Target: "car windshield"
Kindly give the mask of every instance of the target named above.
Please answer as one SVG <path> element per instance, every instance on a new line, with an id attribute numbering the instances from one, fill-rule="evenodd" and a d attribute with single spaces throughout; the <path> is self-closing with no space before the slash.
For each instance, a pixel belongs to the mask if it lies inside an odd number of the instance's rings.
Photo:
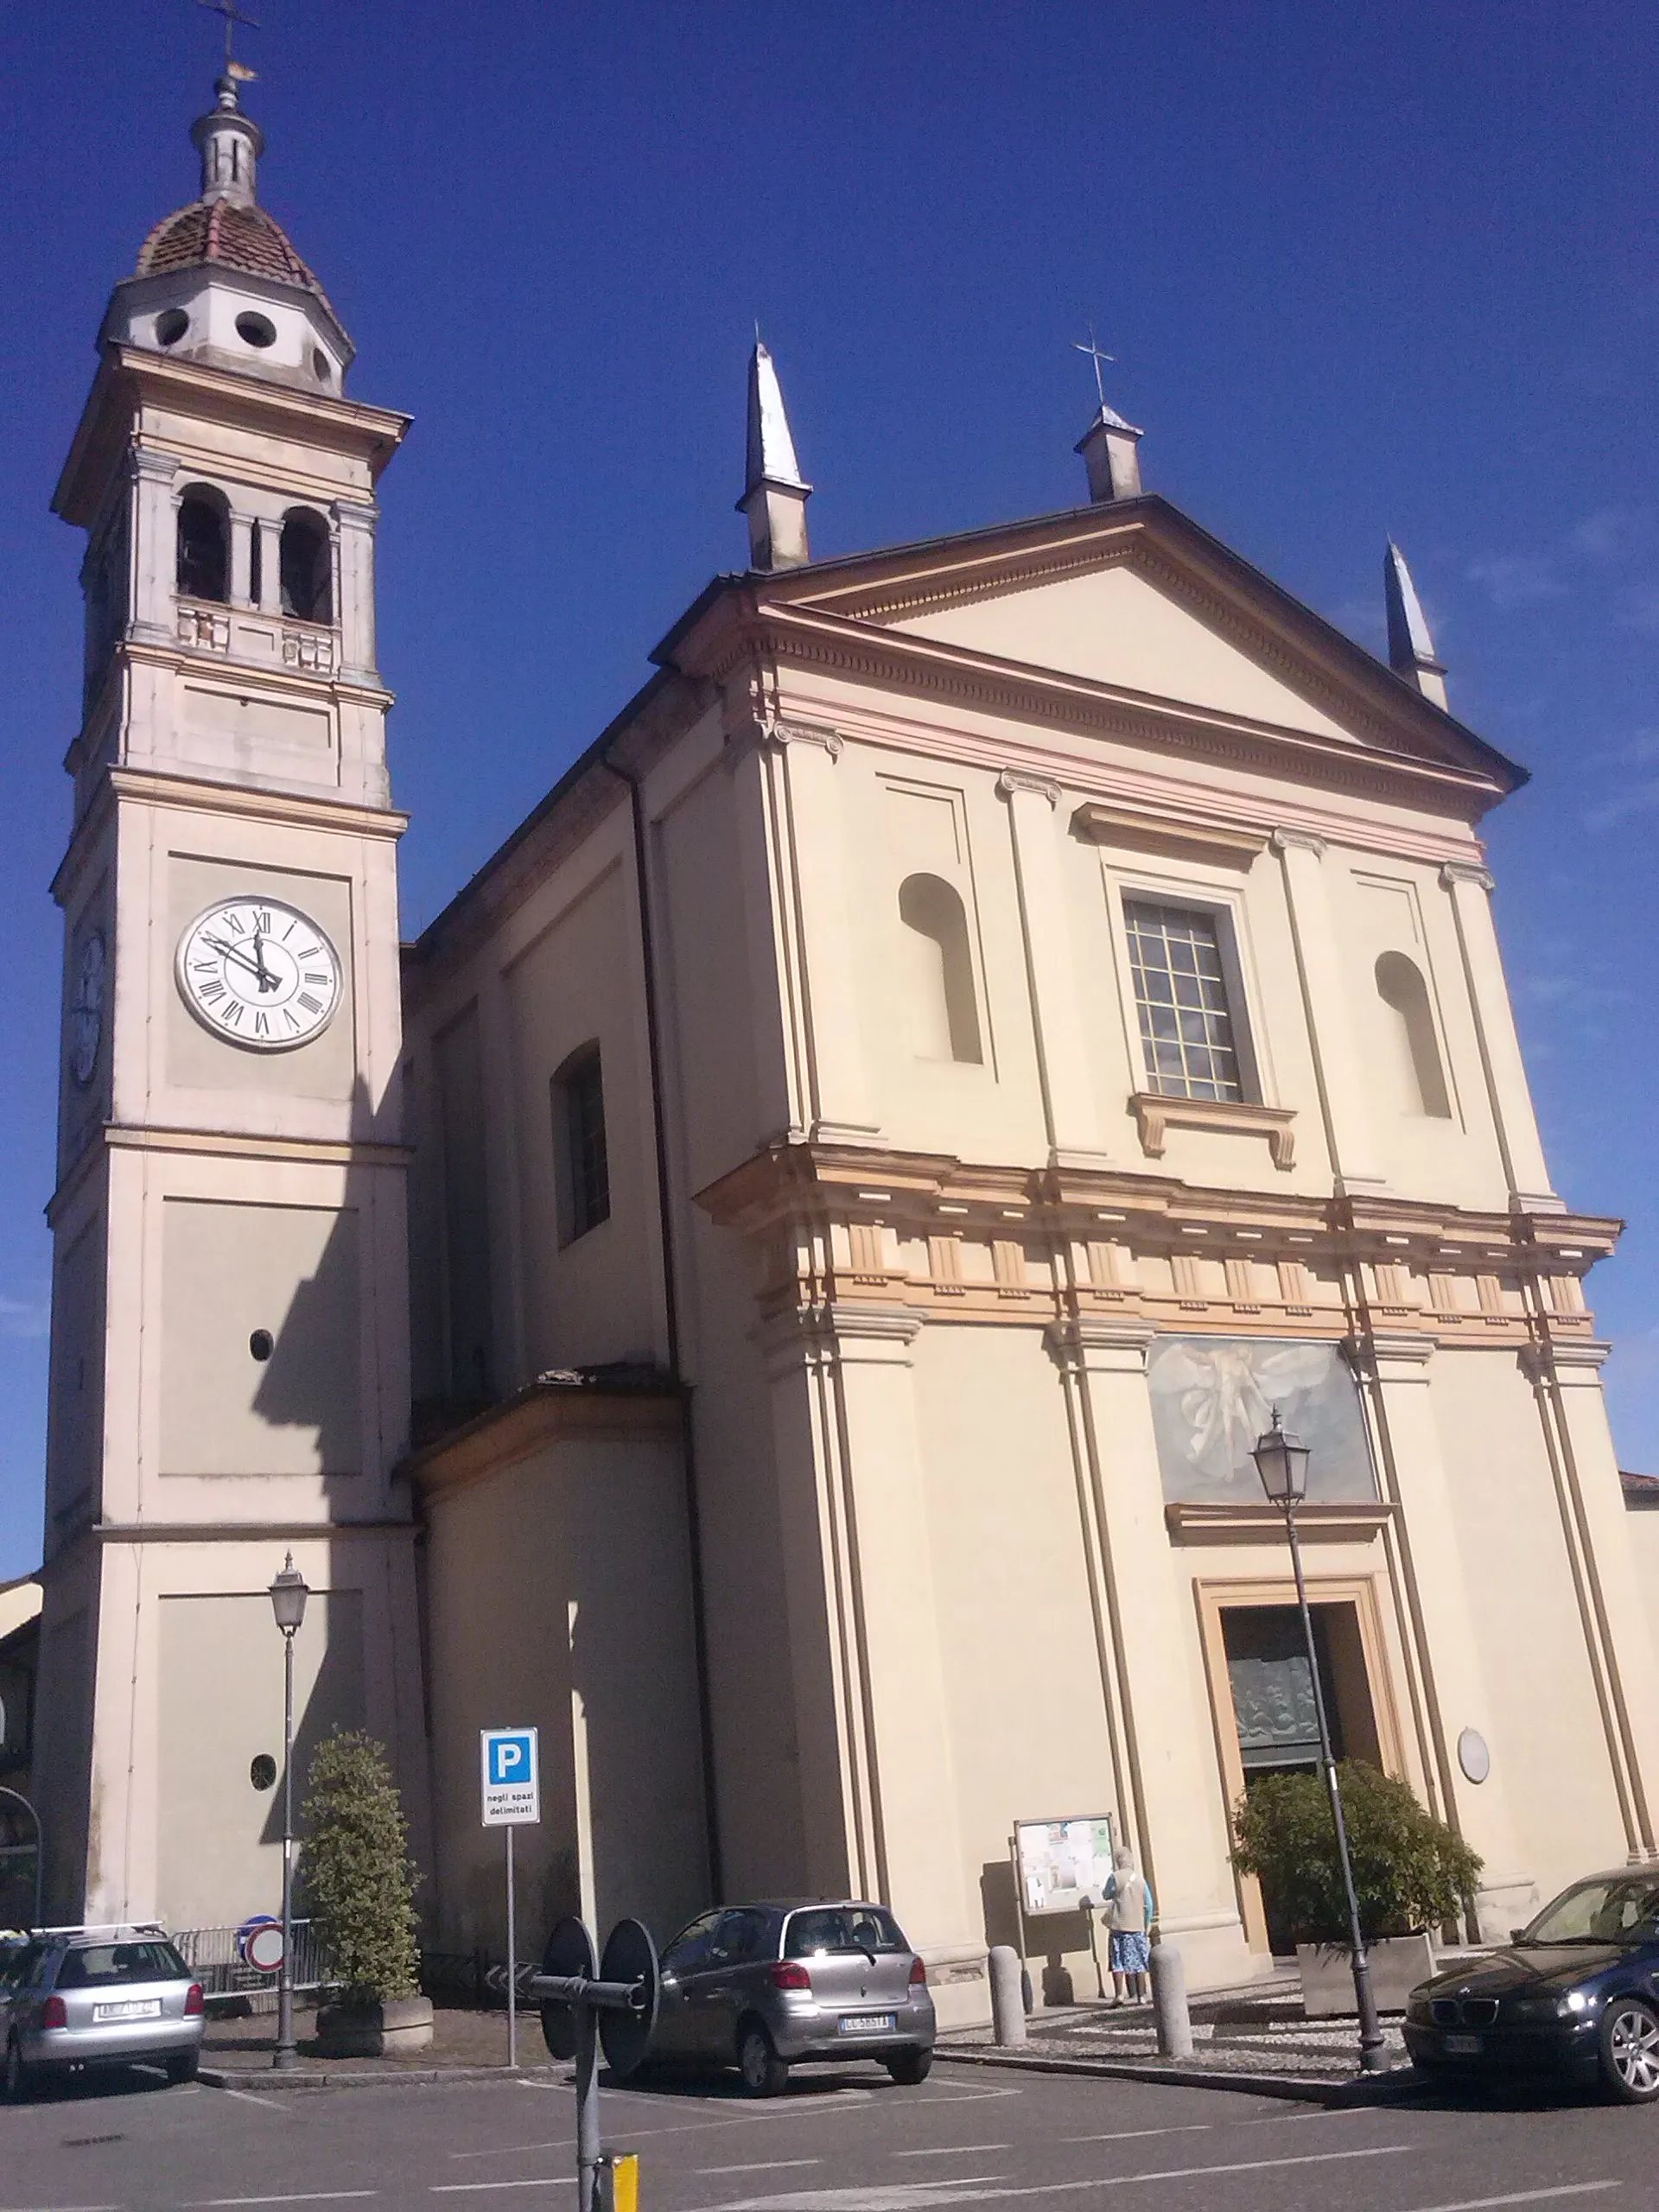
<path id="1" fill-rule="evenodd" d="M 1592 1942 L 1635 1945 L 1659 1941 L 1659 1882 L 1652 1874 L 1597 1878 L 1574 1885 L 1548 1905 L 1522 1934 L 1525 1943 L 1548 1945 Z"/>
<path id="2" fill-rule="evenodd" d="M 108 1987 L 156 1981 L 188 1980 L 188 1970 L 176 1950 L 168 1942 L 150 1941 L 87 1946 L 69 1950 L 62 1961 L 54 1982 L 57 1990 Z"/>
<path id="3" fill-rule="evenodd" d="M 798 1911 L 791 1916 L 785 1943 L 785 1955 L 793 1959 L 821 1956 L 837 1952 L 860 1952 L 871 1955 L 903 1952 L 909 1948 L 893 1916 L 880 1907 L 857 1905 Z"/>

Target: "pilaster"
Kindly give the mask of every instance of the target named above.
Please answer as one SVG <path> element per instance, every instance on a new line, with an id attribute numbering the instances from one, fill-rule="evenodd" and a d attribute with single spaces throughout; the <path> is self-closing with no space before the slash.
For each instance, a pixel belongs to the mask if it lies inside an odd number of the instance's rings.
<path id="1" fill-rule="evenodd" d="M 1351 1341 L 1352 1357 L 1370 1398 L 1386 1493 L 1397 1506 L 1395 1531 L 1414 1681 L 1418 1742 L 1432 1804 L 1480 1853 L 1487 1865 L 1477 1902 L 1479 1941 L 1501 1942 L 1526 1912 L 1535 1894 L 1532 1876 L 1522 1868 L 1509 1793 L 1510 1783 L 1524 1788 L 1525 1778 L 1508 1765 L 1502 1735 L 1495 1736 L 1478 1639 L 1469 1630 L 1468 1566 L 1463 1559 L 1430 1393 L 1430 1368 L 1435 1347 L 1433 1338 L 1409 1332 L 1374 1332 Z M 1491 1773 L 1478 1785 L 1465 1777 L 1455 1752 L 1459 1733 L 1471 1726 L 1488 1738 L 1492 1752 Z"/>
<path id="2" fill-rule="evenodd" d="M 787 990 L 797 1025 L 801 1097 L 807 1132 L 816 1141 L 870 1143 L 880 1138 L 860 1015 L 857 965 L 846 884 L 842 808 L 836 773 L 843 743 L 835 730 L 766 716 L 755 723 L 770 828 Z"/>
<path id="3" fill-rule="evenodd" d="M 130 448 L 128 459 L 131 525 L 129 575 L 128 633 L 137 641 L 170 645 L 176 641 L 177 629 L 174 609 L 176 574 L 176 502 L 173 487 L 181 464 L 175 455 L 140 445 Z"/>
<path id="4" fill-rule="evenodd" d="M 1522 1211 L 1560 1211 L 1564 1204 L 1553 1192 L 1519 1045 L 1491 911 L 1492 878 L 1483 868 L 1450 861 L 1441 868 L 1440 880 L 1451 900 L 1495 1130 L 1514 1208 Z"/>
<path id="5" fill-rule="evenodd" d="M 1122 1821 L 1159 1899 L 1160 1922 L 1169 1932 L 1192 1930 L 1189 1947 L 1207 1969 L 1243 1964 L 1245 1939 L 1229 1870 L 1230 1835 L 1212 1754 L 1212 1728 L 1192 1634 L 1190 1593 L 1173 1569 L 1147 1373 L 1147 1356 L 1154 1332 L 1142 1325 L 1084 1318 L 1053 1324 L 1046 1338 L 1070 1402 L 1086 1541 L 1096 1594 L 1104 1691 L 1114 1726 Z"/>
<path id="6" fill-rule="evenodd" d="M 1336 1189 L 1349 1193 L 1379 1190 L 1383 1183 L 1364 1095 L 1363 1065 L 1351 1019 L 1349 987 L 1341 969 L 1338 944 L 1324 874 L 1325 841 L 1307 832 L 1284 828 L 1274 830 L 1271 842 L 1281 861 L 1312 1054 Z"/>
<path id="7" fill-rule="evenodd" d="M 336 524 L 335 607 L 340 640 L 342 682 L 374 688 L 379 687 L 374 592 L 374 531 L 379 511 L 372 503 L 336 499 L 332 508 Z"/>
<path id="8" fill-rule="evenodd" d="M 1533 1384 L 1556 1483 L 1564 1542 L 1573 1575 L 1612 1770 L 1631 1858 L 1659 1858 L 1655 1815 L 1659 1783 L 1659 1665 L 1648 1630 L 1599 1372 L 1611 1348 L 1601 1342 L 1543 1340 L 1529 1348 L 1522 1363 Z"/>
<path id="9" fill-rule="evenodd" d="M 902 1308 L 832 1303 L 782 1315 L 765 1331 L 785 1535 L 791 1652 L 802 1748 L 824 1739 L 813 1725 L 833 1707 L 840 1774 L 805 1776 L 803 1810 L 812 1878 L 835 1875 L 888 1901 L 913 1936 L 928 1946 L 975 1940 L 979 1918 L 954 1847 L 957 1805 L 911 1350 L 922 1324 Z M 826 1810 L 837 1815 L 845 1861 L 821 1826 Z"/>
<path id="10" fill-rule="evenodd" d="M 1105 1154 L 1100 1148 L 1100 1117 L 1088 1066 L 1079 991 L 1064 906 L 1055 816 L 1061 793 L 1057 785 L 1012 771 L 1003 772 L 995 788 L 1007 804 L 1034 1034 L 1051 1164 L 1081 1166 L 1105 1165 Z"/>

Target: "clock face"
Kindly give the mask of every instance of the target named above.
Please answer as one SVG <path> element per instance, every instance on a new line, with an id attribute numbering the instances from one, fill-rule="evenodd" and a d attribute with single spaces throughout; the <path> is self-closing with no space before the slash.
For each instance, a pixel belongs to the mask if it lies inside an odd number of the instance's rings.
<path id="1" fill-rule="evenodd" d="M 76 1082 L 84 1087 L 90 1082 L 96 1066 L 101 1038 L 107 951 L 103 937 L 95 931 L 83 942 L 74 994 L 69 1010 L 69 1050 L 71 1068 Z"/>
<path id="2" fill-rule="evenodd" d="M 300 1046 L 319 1035 L 335 1014 L 342 990 L 340 959 L 327 935 L 315 921 L 293 906 L 256 894 L 219 901 L 194 920 L 181 939 L 176 958 L 177 985 L 194 1014 L 214 1034 L 232 1044 L 257 1051 L 283 1051 Z"/>

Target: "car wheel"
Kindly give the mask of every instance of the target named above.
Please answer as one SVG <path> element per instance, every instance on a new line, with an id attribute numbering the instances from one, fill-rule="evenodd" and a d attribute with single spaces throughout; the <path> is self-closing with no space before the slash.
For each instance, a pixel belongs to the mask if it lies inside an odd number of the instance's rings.
<path id="1" fill-rule="evenodd" d="M 925 2080 L 931 2069 L 932 2055 L 930 2050 L 914 2047 L 894 2054 L 882 2061 L 893 2083 L 902 2086 L 915 2086 Z"/>
<path id="2" fill-rule="evenodd" d="M 739 2043 L 738 2064 L 746 2092 L 754 2096 L 768 2096 L 779 2094 L 787 2084 L 789 2066 L 779 2059 L 764 2027 L 754 2023 L 744 2030 Z"/>
<path id="3" fill-rule="evenodd" d="M 1649 2004 L 1630 1996 L 1611 2000 L 1602 2024 L 1600 2037 L 1601 2063 L 1605 2080 L 1617 2099 L 1635 2104 L 1659 2100 L 1659 2014 Z"/>
<path id="4" fill-rule="evenodd" d="M 196 2079 L 199 2065 L 199 2052 L 192 2052 L 168 2056 L 164 2062 L 166 2075 L 169 2084 L 177 2085 L 192 2082 Z"/>

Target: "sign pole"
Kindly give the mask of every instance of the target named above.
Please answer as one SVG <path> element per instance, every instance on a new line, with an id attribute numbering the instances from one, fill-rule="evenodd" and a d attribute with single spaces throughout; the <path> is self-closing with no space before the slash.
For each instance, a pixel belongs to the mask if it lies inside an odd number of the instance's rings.
<path id="1" fill-rule="evenodd" d="M 507 1947 L 508 2065 L 510 2069 L 517 2069 L 518 2061 L 516 1983 L 516 1909 L 515 1892 L 514 1826 L 509 1824 L 505 1829 L 506 1904 Z"/>
<path id="2" fill-rule="evenodd" d="M 481 1787 L 481 1818 L 483 1826 L 505 1827 L 505 1857 L 508 2045 L 507 2062 L 510 2069 L 518 2067 L 516 1881 L 514 1827 L 540 1823 L 538 1730 L 532 1726 L 513 1729 L 480 1730 Z"/>

